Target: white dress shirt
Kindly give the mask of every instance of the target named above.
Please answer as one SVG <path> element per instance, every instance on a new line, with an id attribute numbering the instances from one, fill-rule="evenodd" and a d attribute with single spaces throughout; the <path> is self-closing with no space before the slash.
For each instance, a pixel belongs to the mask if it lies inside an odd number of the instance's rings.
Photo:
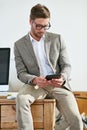
<path id="1" fill-rule="evenodd" d="M 42 76 L 51 75 L 49 74 L 54 74 L 54 73 L 47 59 L 45 49 L 44 40 L 45 36 L 44 36 L 39 40 L 41 41 L 35 41 L 37 40 L 33 39 L 31 35 L 29 34 L 33 47 L 37 61 L 40 69 L 40 75 Z"/>

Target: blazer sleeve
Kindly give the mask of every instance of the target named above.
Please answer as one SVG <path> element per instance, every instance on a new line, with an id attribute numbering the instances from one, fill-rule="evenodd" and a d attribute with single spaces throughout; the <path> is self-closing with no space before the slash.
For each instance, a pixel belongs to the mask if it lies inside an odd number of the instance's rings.
<path id="1" fill-rule="evenodd" d="M 65 80 L 69 80 L 71 71 L 71 66 L 68 54 L 67 48 L 65 43 L 62 37 L 60 35 L 60 49 L 59 62 L 58 62 L 61 69 L 61 74 L 64 76 Z"/>
<path id="2" fill-rule="evenodd" d="M 27 69 L 25 65 L 21 55 L 20 53 L 21 47 L 20 50 L 17 44 L 18 43 L 15 43 L 14 46 L 14 52 L 15 60 L 15 64 L 17 72 L 17 75 L 18 79 L 24 83 L 32 84 L 31 83 L 33 82 L 31 82 L 33 78 L 37 77 L 34 75 L 29 74 Z"/>

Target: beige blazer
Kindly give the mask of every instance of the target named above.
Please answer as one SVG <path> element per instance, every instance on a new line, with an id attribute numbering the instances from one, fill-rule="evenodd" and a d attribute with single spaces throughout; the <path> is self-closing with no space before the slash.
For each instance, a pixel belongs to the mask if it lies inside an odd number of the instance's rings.
<path id="1" fill-rule="evenodd" d="M 32 79 L 36 77 L 36 76 L 40 76 L 40 72 L 37 60 L 35 56 L 32 44 L 30 40 L 29 34 L 27 34 L 16 42 L 15 41 L 14 47 L 15 63 L 16 63 L 17 75 L 20 80 L 25 83 L 31 84 Z M 46 32 L 45 37 L 45 49 L 48 61 L 54 72 L 54 73 L 58 74 L 56 73 L 61 73 L 64 77 L 66 81 L 67 82 L 63 85 L 67 88 L 70 89 L 69 80 L 70 75 L 71 67 L 67 53 L 66 46 L 61 36 L 61 35 L 56 34 L 48 32 Z"/>

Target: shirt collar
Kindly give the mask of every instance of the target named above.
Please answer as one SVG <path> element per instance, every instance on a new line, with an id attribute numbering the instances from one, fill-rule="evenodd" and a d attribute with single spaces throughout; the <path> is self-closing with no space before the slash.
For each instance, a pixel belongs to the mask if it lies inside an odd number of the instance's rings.
<path id="1" fill-rule="evenodd" d="M 36 41 L 31 35 L 29 32 L 29 35 L 31 42 Z M 40 40 L 44 40 L 45 39 L 45 35 L 44 34 Z"/>

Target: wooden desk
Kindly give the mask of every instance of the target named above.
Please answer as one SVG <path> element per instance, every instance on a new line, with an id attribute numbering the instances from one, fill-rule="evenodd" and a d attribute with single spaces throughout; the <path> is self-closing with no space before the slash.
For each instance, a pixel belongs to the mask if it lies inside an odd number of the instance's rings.
<path id="1" fill-rule="evenodd" d="M 74 94 L 76 98 L 79 108 L 80 112 L 81 113 L 85 112 L 85 113 L 87 117 L 87 91 L 83 91 L 79 92 L 81 91 L 78 91 L 74 92 Z"/>
<path id="2" fill-rule="evenodd" d="M 76 98 L 78 104 L 79 110 L 82 115 L 83 111 L 86 115 L 87 117 L 87 91 L 75 91 L 74 94 Z M 87 130 L 87 128 L 84 128 L 84 130 Z"/>
<path id="3" fill-rule="evenodd" d="M 31 105 L 31 109 L 33 117 L 34 123 L 34 127 L 35 129 L 44 130 L 54 130 L 55 122 L 55 99 L 45 99 L 43 100 L 39 100 L 35 102 Z M 15 100 L 0 99 L 0 130 L 16 130 L 17 128 L 16 112 L 16 107 Z"/>

